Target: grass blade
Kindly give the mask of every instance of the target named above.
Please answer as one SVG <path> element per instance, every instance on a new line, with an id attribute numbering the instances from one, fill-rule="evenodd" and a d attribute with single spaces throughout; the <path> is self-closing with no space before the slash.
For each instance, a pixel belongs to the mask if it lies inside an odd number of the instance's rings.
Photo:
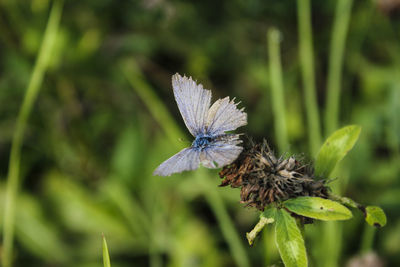
<path id="1" fill-rule="evenodd" d="M 346 36 L 348 31 L 352 5 L 353 0 L 339 0 L 337 4 L 334 24 L 333 27 L 330 46 L 329 65 L 327 83 L 326 107 L 325 116 L 325 134 L 330 134 L 338 127 L 339 113 L 340 89 L 341 85 L 342 73 L 343 57 L 345 46 Z"/>
<path id="2" fill-rule="evenodd" d="M 162 128 L 172 143 L 181 149 L 182 144 L 178 140 L 186 135 L 179 129 L 179 128 L 174 119 L 170 115 L 168 110 L 158 97 L 154 92 L 150 86 L 145 80 L 139 68 L 133 60 L 128 61 L 130 62 L 124 62 L 120 64 L 122 71 L 130 84 L 135 91 L 139 96 L 148 108 L 150 112 L 157 122 Z"/>
<path id="3" fill-rule="evenodd" d="M 18 117 L 12 141 L 7 182 L 7 190 L 6 194 L 4 218 L 3 233 L 3 248 L 2 263 L 3 267 L 8 267 L 12 266 L 12 261 L 13 247 L 15 216 L 16 202 L 18 193 L 18 189 L 20 181 L 19 173 L 20 167 L 21 149 L 28 118 L 40 89 L 46 69 L 47 69 L 52 49 L 55 42 L 62 11 L 63 4 L 63 0 L 57 0 L 53 4 L 45 32 L 43 41 L 32 73 Z"/>
<path id="4" fill-rule="evenodd" d="M 312 40 L 310 0 L 297 0 L 298 10 L 299 41 L 299 50 L 301 64 L 302 78 L 305 95 L 305 104 L 307 117 L 308 133 L 310 149 L 311 154 L 315 156 L 321 143 L 321 136 L 320 123 L 315 84 L 315 78 L 313 56 L 313 47 Z"/>
<path id="5" fill-rule="evenodd" d="M 282 153 L 288 148 L 288 142 L 286 122 L 285 114 L 284 93 L 281 62 L 280 53 L 280 32 L 276 29 L 270 29 L 267 35 L 268 47 L 269 59 L 270 71 L 271 93 L 271 102 L 273 108 L 275 133 L 276 139 L 278 146 L 279 151 Z"/>
<path id="6" fill-rule="evenodd" d="M 109 254 L 108 249 L 107 243 L 104 234 L 102 234 L 102 243 L 103 257 L 103 261 L 104 267 L 111 267 Z"/>

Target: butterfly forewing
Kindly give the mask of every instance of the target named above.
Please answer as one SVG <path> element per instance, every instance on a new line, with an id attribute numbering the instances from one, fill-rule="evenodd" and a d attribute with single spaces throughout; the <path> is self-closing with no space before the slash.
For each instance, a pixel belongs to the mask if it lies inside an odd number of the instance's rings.
<path id="1" fill-rule="evenodd" d="M 170 158 L 165 161 L 154 171 L 153 175 L 165 176 L 169 176 L 174 173 L 191 170 L 196 170 L 199 166 L 200 160 L 199 158 L 200 152 L 192 148 L 185 148 Z"/>
<path id="2" fill-rule="evenodd" d="M 211 90 L 205 90 L 201 84 L 196 84 L 191 78 L 183 77 L 178 74 L 174 74 L 172 78 L 172 82 L 174 94 L 177 104 L 185 124 L 192 135 L 195 136 L 200 133 L 204 133 L 205 123 L 210 105 L 211 99 Z"/>

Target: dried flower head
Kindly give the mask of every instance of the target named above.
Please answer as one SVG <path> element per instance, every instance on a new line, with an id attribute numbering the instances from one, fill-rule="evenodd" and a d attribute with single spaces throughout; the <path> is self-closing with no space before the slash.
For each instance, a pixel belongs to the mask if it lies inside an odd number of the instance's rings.
<path id="1" fill-rule="evenodd" d="M 241 188 L 241 203 L 245 203 L 248 206 L 254 207 L 262 211 L 264 210 L 265 206 L 274 202 L 278 202 L 301 196 L 315 196 L 324 198 L 328 198 L 328 187 L 325 186 L 326 180 L 316 180 L 314 174 L 313 167 L 309 164 L 304 164 L 302 159 L 296 159 L 294 156 L 277 158 L 269 147 L 265 139 L 261 144 L 251 144 L 249 148 L 245 149 L 236 161 L 222 169 L 219 174 L 221 178 L 224 178 L 220 186 L 225 186 L 230 185 L 235 188 Z"/>

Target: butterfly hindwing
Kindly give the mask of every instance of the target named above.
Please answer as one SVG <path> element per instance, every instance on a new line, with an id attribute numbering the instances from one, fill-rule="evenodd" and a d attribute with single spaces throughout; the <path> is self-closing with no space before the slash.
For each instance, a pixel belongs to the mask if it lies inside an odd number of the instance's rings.
<path id="1" fill-rule="evenodd" d="M 221 136 L 215 140 L 205 149 L 200 152 L 200 161 L 203 166 L 209 168 L 220 168 L 229 164 L 233 162 L 239 156 L 243 149 L 243 148 L 237 145 L 241 143 L 241 141 L 238 134 L 227 135 Z"/>

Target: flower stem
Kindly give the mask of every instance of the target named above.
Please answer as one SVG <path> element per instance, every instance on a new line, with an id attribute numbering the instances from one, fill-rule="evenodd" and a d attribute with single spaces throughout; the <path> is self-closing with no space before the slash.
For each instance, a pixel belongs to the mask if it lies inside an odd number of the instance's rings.
<path id="1" fill-rule="evenodd" d="M 344 205 L 349 207 L 356 208 L 362 210 L 362 205 L 349 198 L 336 195 L 331 193 L 330 195 L 329 193 L 329 198 L 335 201 L 339 202 Z"/>

